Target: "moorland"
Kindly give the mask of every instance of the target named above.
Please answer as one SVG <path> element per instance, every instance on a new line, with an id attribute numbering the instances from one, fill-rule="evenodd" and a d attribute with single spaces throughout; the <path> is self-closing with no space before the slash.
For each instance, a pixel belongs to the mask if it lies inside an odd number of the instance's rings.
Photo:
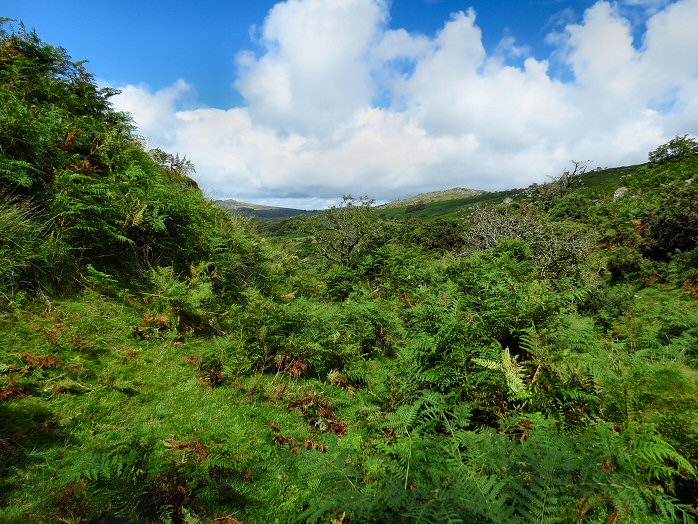
<path id="1" fill-rule="evenodd" d="M 114 90 L 98 87 L 85 65 L 31 32 L 5 23 L 0 28 L 0 522 L 79 523 L 106 517 L 138 518 L 152 522 L 280 523 L 291 522 L 639 523 L 694 522 L 698 511 L 698 143 L 681 135 L 649 152 L 647 164 L 591 171 L 580 161 L 548 182 L 524 188 L 378 208 L 368 198 L 347 196 L 339 206 L 299 217 L 264 220 L 231 215 L 207 199 L 196 185 L 194 166 L 179 154 L 147 149 L 128 115 L 115 111 L 109 102 Z"/>

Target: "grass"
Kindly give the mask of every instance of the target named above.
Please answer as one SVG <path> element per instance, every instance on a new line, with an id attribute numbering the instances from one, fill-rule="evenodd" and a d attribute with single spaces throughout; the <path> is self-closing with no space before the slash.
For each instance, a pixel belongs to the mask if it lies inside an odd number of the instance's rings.
<path id="1" fill-rule="evenodd" d="M 102 515 L 133 515 L 148 509 L 148 500 L 138 496 L 138 490 L 157 491 L 162 499 L 171 495 L 164 479 L 188 476 L 191 481 L 178 480 L 191 497 L 209 501 L 206 509 L 214 516 L 234 516 L 244 520 L 253 515 L 256 522 L 286 521 L 293 517 L 305 500 L 296 500 L 278 487 L 291 447 L 298 453 L 320 453 L 316 450 L 337 440 L 332 433 L 321 433 L 300 409 L 292 407 L 297 399 L 310 394 L 345 407 L 336 411 L 339 418 L 348 404 L 345 391 L 311 379 L 296 381 L 286 376 L 231 377 L 221 386 L 212 388 L 203 383 L 192 361 L 213 344 L 211 340 L 197 338 L 181 341 L 168 332 L 153 340 L 138 340 L 131 334 L 145 313 L 139 305 L 129 306 L 91 294 L 47 305 L 33 304 L 26 310 L 0 314 L 0 341 L 3 355 L 0 388 L 7 397 L 0 405 L 0 445 L 3 459 L 0 468 L 0 522 L 79 522 Z M 129 453 L 141 446 L 156 471 L 152 476 L 130 471 Z M 222 471 L 214 489 L 206 483 L 213 465 Z M 220 489 L 229 489 L 229 495 L 220 497 Z"/>
<path id="2" fill-rule="evenodd" d="M 453 188 L 451 189 L 422 193 L 402 199 L 392 201 L 379 207 L 384 208 L 404 207 L 414 205 L 419 205 L 437 201 L 450 200 L 458 198 L 464 198 L 477 195 L 484 191 L 464 188 Z"/>
<path id="3" fill-rule="evenodd" d="M 504 191 L 488 192 L 464 198 L 430 202 L 413 206 L 404 206 L 378 209 L 379 215 L 385 218 L 402 220 L 419 219 L 427 222 L 439 219 L 454 221 L 467 219 L 477 205 L 493 205 L 500 204 L 507 198 L 517 201 L 526 198 L 525 189 L 513 189 Z M 623 177 L 631 176 L 642 170 L 645 165 L 635 165 L 589 172 L 580 176 L 581 187 L 595 194 L 603 194 L 611 192 L 623 184 Z"/>
<path id="4" fill-rule="evenodd" d="M 384 218 L 404 220 L 414 218 L 426 221 L 432 221 L 437 219 L 450 220 L 461 220 L 467 218 L 478 204 L 499 204 L 506 198 L 516 198 L 521 196 L 522 190 L 514 189 L 505 191 L 483 193 L 469 197 L 431 202 L 421 205 L 409 207 L 379 208 L 377 213 Z"/>
<path id="5" fill-rule="evenodd" d="M 437 220 L 456 221 L 467 220 L 478 205 L 498 205 L 508 198 L 516 202 L 527 198 L 526 189 L 521 188 L 492 192 L 485 192 L 467 197 L 409 203 L 419 199 L 419 195 L 396 202 L 409 202 L 405 205 L 389 205 L 376 207 L 377 214 L 383 218 L 403 221 L 413 219 L 429 222 Z M 617 188 L 625 185 L 634 186 L 643 184 L 642 180 L 647 179 L 650 186 L 654 184 L 651 177 L 649 164 L 627 166 L 590 171 L 579 176 L 578 193 L 593 198 L 609 198 Z M 295 228 L 298 218 L 269 218 L 257 216 L 260 234 L 291 239 L 305 236 Z M 659 168 L 657 176 L 674 177 L 679 176 L 686 180 L 695 172 L 690 169 L 696 162 L 684 161 L 677 163 L 670 163 Z M 448 194 L 448 190 L 439 193 Z"/>

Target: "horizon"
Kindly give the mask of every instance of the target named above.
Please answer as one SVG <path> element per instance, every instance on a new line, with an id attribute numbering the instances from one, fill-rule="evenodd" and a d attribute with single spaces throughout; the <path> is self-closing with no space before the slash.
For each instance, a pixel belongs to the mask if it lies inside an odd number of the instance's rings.
<path id="1" fill-rule="evenodd" d="M 380 0 L 289 0 L 285 2 L 210 2 L 194 8 L 182 1 L 120 4 L 8 0 L 2 14 L 22 21 L 48 43 L 65 48 L 74 60 L 85 60 L 101 84 L 122 90 L 112 101 L 117 109 L 130 112 L 149 146 L 185 155 L 198 167 L 194 178 L 210 198 L 316 210 L 337 202 L 343 194 L 365 194 L 380 201 L 391 201 L 419 193 L 461 187 L 491 191 L 527 186 L 563 172 L 572 159 L 592 159 L 590 168 L 634 164 L 646 161 L 648 152 L 676 135 L 698 135 L 698 36 L 693 23 L 698 17 L 698 0 L 547 1 L 505 2 L 430 0 L 384 2 Z M 80 11 L 83 30 L 66 23 Z"/>

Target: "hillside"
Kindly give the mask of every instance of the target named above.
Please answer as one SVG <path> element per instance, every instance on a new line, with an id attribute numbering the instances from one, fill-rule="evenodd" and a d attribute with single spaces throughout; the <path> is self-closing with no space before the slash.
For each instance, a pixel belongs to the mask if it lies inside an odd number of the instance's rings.
<path id="1" fill-rule="evenodd" d="M 428 221 L 439 220 L 462 220 L 470 216 L 478 205 L 494 205 L 501 204 L 507 199 L 519 202 L 528 198 L 526 188 L 491 192 L 479 191 L 474 191 L 472 195 L 458 196 L 460 191 L 457 187 L 452 194 L 453 198 L 435 199 L 430 201 L 422 200 L 420 195 L 392 202 L 388 205 L 378 207 L 380 215 L 392 219 L 416 219 Z M 601 169 L 586 172 L 576 178 L 576 188 L 586 194 L 597 194 L 601 196 L 606 191 L 611 188 L 615 189 L 624 185 L 624 178 L 631 176 L 644 166 L 638 165 L 621 167 Z"/>
<path id="2" fill-rule="evenodd" d="M 486 192 L 480 190 L 460 188 L 453 188 L 445 190 L 423 193 L 390 202 L 378 207 L 385 209 L 389 209 L 399 207 L 420 206 L 434 202 L 446 201 L 455 199 L 459 199 L 479 195 Z"/>
<path id="3" fill-rule="evenodd" d="M 281 218 L 288 218 L 315 212 L 306 210 L 262 205 L 242 202 L 232 199 L 214 200 L 215 204 L 232 214 L 240 214 L 247 217 L 255 217 L 264 219 Z"/>
<path id="4" fill-rule="evenodd" d="M 555 179 L 546 184 L 429 203 L 420 208 L 375 209 L 367 199 L 345 198 L 339 207 L 283 222 L 296 236 L 260 237 L 253 222 L 231 215 L 205 198 L 192 179 L 194 168 L 177 155 L 145 150 L 128 115 L 112 110 L 110 89 L 100 89 L 82 63 L 23 29 L 15 31 L 2 22 L 0 34 L 0 523 L 68 523 L 127 522 L 187 524 L 350 523 L 622 523 L 695 522 L 698 515 L 698 158 L 698 141 L 680 136 L 650 152 L 650 163 Z"/>

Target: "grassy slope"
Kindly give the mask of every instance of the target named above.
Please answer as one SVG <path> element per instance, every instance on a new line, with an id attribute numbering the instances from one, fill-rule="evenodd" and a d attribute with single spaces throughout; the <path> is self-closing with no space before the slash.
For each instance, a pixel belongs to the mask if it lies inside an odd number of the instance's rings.
<path id="1" fill-rule="evenodd" d="M 406 207 L 399 207 L 387 209 L 380 209 L 379 214 L 385 218 L 398 219 L 403 219 L 416 218 L 427 221 L 436 219 L 453 220 L 466 218 L 471 214 L 474 207 L 479 204 L 492 204 L 501 203 L 504 198 L 513 197 L 518 193 L 518 190 L 510 190 L 508 191 L 485 193 L 465 198 L 433 202 L 426 204 L 424 208 L 409 212 Z"/>
<path id="2" fill-rule="evenodd" d="M 0 345 L 3 354 L 0 413 L 0 522 L 78 522 L 102 514 L 129 514 L 128 500 L 120 505 L 81 491 L 87 477 L 103 478 L 105 487 L 115 483 L 99 467 L 119 450 L 139 441 L 150 443 L 150 455 L 156 459 L 163 485 L 170 465 L 195 467 L 203 446 L 207 460 L 225 462 L 226 469 L 216 481 L 216 490 L 226 490 L 227 495 L 207 498 L 207 486 L 187 486 L 199 496 L 209 516 L 230 516 L 250 522 L 293 522 L 313 492 L 285 482 L 304 457 L 322 456 L 315 446 L 350 447 L 366 439 L 362 411 L 374 393 L 369 379 L 365 388 L 352 392 L 312 378 L 293 379 L 284 375 L 257 375 L 232 379 L 213 389 L 201 381 L 197 367 L 189 363 L 216 341 L 204 338 L 183 338 L 165 330 L 145 340 L 133 335 L 146 313 L 145 306 L 132 300 L 123 301 L 88 293 L 69 299 L 15 305 L 15 309 L 0 312 Z M 692 351 L 690 332 L 668 335 L 675 326 L 698 324 L 698 305 L 689 291 L 652 287 L 638 291 L 631 308 L 598 337 L 610 348 L 625 338 L 673 355 Z M 318 433 L 318 421 L 292 405 L 310 393 L 330 403 L 339 420 L 348 422 L 348 432 L 341 440 L 331 433 Z M 463 216 L 476 202 L 498 202 L 519 192 L 515 190 L 429 205 L 427 218 Z M 584 175 L 585 192 L 608 194 L 621 184 L 621 177 L 643 169 L 635 166 Z M 695 162 L 669 166 L 680 180 L 695 172 Z M 645 415 L 664 425 L 660 397 Z M 683 379 L 698 386 L 695 370 L 683 368 Z M 56 361 L 38 361 L 41 356 L 55 357 Z"/>
<path id="3" fill-rule="evenodd" d="M 257 523 L 294 521 L 313 492 L 285 482 L 292 469 L 312 455 L 321 456 L 320 446 L 353 446 L 365 439 L 362 409 L 370 404 L 371 380 L 364 390 L 352 391 L 310 378 L 296 379 L 281 375 L 259 375 L 231 380 L 213 390 L 204 385 L 188 361 L 213 342 L 197 338 L 180 343 L 167 333 L 155 340 L 138 340 L 131 333 L 142 322 L 143 308 L 122 304 L 90 293 L 43 307 L 36 303 L 27 310 L 0 313 L 0 345 L 3 349 L 5 370 L 17 394 L 0 404 L 0 440 L 4 460 L 0 484 L 0 522 L 80 522 L 97 515 L 128 514 L 128 502 L 136 492 L 123 493 L 127 501 L 122 506 L 81 492 L 81 480 L 106 476 L 100 465 L 119 455 L 114 450 L 133 448 L 134 443 L 150 443 L 150 456 L 161 463 L 161 483 L 171 469 L 166 465 L 194 464 L 204 456 L 203 464 L 226 463 L 225 473 L 215 480 L 218 497 L 207 499 L 204 485 L 197 490 L 210 518 L 229 516 Z M 675 321 L 698 323 L 698 305 L 685 291 L 648 288 L 637 293 L 632 309 L 606 335 L 608 345 L 619 338 L 654 340 Z M 320 433 L 313 417 L 305 417 L 293 402 L 315 395 L 332 404 L 337 419 L 348 422 L 348 431 L 340 441 L 333 433 Z M 59 358 L 50 369 L 27 364 L 28 354 Z M 671 352 L 690 350 L 690 336 L 673 339 Z M 698 384 L 696 372 L 686 368 L 683 378 Z M 105 485 L 113 487 L 116 479 L 104 478 Z M 196 493 L 196 486 L 186 487 Z"/>
<path id="4" fill-rule="evenodd" d="M 431 202 L 427 203 L 419 209 L 410 210 L 405 206 L 386 208 L 379 208 L 379 214 L 385 218 L 398 219 L 407 219 L 414 218 L 427 221 L 439 219 L 448 220 L 461 220 L 470 216 L 477 205 L 486 204 L 500 204 L 505 198 L 511 198 L 515 200 L 523 198 L 525 194 L 523 189 L 511 189 L 506 191 L 488 192 L 463 198 Z M 586 173 L 580 177 L 581 187 L 592 192 L 606 193 L 610 188 L 614 189 L 623 185 L 623 177 L 636 173 L 643 165 L 613 168 Z"/>
<path id="5" fill-rule="evenodd" d="M 422 193 L 402 199 L 392 201 L 379 207 L 386 209 L 398 207 L 404 207 L 412 205 L 419 205 L 434 202 L 461 198 L 465 198 L 478 195 L 484 192 L 480 190 L 461 188 L 453 188 L 451 189 Z"/>
<path id="6" fill-rule="evenodd" d="M 221 207 L 232 214 L 242 214 L 243 216 L 267 219 L 282 218 L 287 218 L 312 213 L 313 211 L 299 209 L 270 206 L 241 202 L 234 200 L 214 200 L 215 204 Z"/>
<path id="7" fill-rule="evenodd" d="M 287 208 L 280 208 L 276 207 L 250 203 L 238 201 L 233 199 L 228 199 L 226 200 L 215 200 L 214 202 L 221 207 L 225 209 L 230 211 L 234 211 L 240 208 L 243 208 L 255 210 L 262 210 L 283 209 Z"/>
<path id="8" fill-rule="evenodd" d="M 143 311 L 93 294 L 55 302 L 47 309 L 34 304 L 30 310 L 0 313 L 0 345 L 3 349 L 4 373 L 9 376 L 14 394 L 0 404 L 0 443 L 5 460 L 0 471 L 0 522 L 77 522 L 100 511 L 104 514 L 127 513 L 128 507 L 100 507 L 98 499 L 80 504 L 80 479 L 98 475 L 100 461 L 94 455 L 113 456 L 115 449 L 141 440 L 154 443 L 151 453 L 164 463 L 191 460 L 198 440 L 210 456 L 224 456 L 229 470 L 220 485 L 232 490 L 228 502 L 211 506 L 216 516 L 233 515 L 254 516 L 254 522 L 269 522 L 273 516 L 287 521 L 300 511 L 291 495 L 275 492 L 284 448 L 299 446 L 302 453 L 319 453 L 302 447 L 309 438 L 325 446 L 337 440 L 333 434 L 317 434 L 299 411 L 288 404 L 312 390 L 326 397 L 330 391 L 338 418 L 345 417 L 347 393 L 311 379 L 295 381 L 286 376 L 255 376 L 236 380 L 212 389 L 203 384 L 187 357 L 195 357 L 211 342 L 203 339 L 179 342 L 167 334 L 159 339 L 139 340 L 131 334 L 142 321 Z M 277 446 L 271 423 L 278 425 L 280 434 L 293 440 L 289 446 Z M 57 359 L 47 368 L 26 363 L 41 355 Z"/>

